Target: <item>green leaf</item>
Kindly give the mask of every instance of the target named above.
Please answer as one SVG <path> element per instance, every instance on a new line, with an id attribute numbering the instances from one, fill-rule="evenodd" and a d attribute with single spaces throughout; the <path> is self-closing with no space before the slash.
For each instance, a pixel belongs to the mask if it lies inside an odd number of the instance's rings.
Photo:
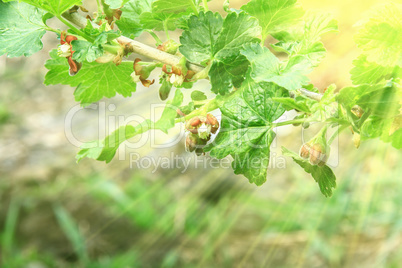
<path id="1" fill-rule="evenodd" d="M 103 48 L 100 46 L 96 46 L 89 42 L 82 40 L 76 40 L 72 42 L 74 54 L 73 55 L 73 59 L 79 62 L 88 61 L 88 62 L 92 62 L 103 55 Z"/>
<path id="2" fill-rule="evenodd" d="M 272 33 L 280 31 L 295 23 L 304 13 L 303 9 L 297 4 L 297 0 L 252 0 L 245 5 L 240 8 L 245 11 L 251 15 L 257 18 L 262 28 L 262 34 L 264 41 L 267 36 Z"/>
<path id="3" fill-rule="evenodd" d="M 183 95 L 180 89 L 176 89 L 175 95 L 173 99 L 167 102 L 166 106 L 163 112 L 161 117 L 155 124 L 154 128 L 162 131 L 166 133 L 169 129 L 174 127 L 175 125 L 175 120 L 177 113 L 177 108 L 178 110 L 183 101 Z"/>
<path id="4" fill-rule="evenodd" d="M 224 95 L 232 91 L 232 87 L 239 88 L 244 80 L 245 73 L 247 72 L 249 65 L 248 60 L 244 56 L 240 55 L 231 62 L 227 64 L 220 61 L 214 61 L 209 72 L 210 81 L 212 86 L 211 91 L 217 94 Z"/>
<path id="5" fill-rule="evenodd" d="M 64 12 L 68 10 L 75 5 L 81 5 L 82 0 L 21 0 L 21 1 L 47 11 L 56 16 L 59 16 Z"/>
<path id="6" fill-rule="evenodd" d="M 194 90 L 191 94 L 191 99 L 194 101 L 200 101 L 207 100 L 207 97 L 204 92 L 198 90 Z"/>
<path id="7" fill-rule="evenodd" d="M 257 82 L 273 82 L 280 86 L 290 90 L 296 90 L 309 83 L 309 79 L 304 75 L 311 71 L 311 65 L 301 56 L 290 58 L 286 65 L 282 64 L 278 58 L 265 47 L 263 48 L 257 44 L 246 44 L 241 52 L 248 59 L 251 64 L 251 77 Z"/>
<path id="8" fill-rule="evenodd" d="M 34 7 L 24 3 L 13 2 L 7 3 L 0 2 L 0 56 L 5 54 L 9 57 L 29 56 L 42 49 L 43 45 L 41 39 L 46 32 L 46 26 L 42 21 L 42 17 L 46 13 Z"/>
<path id="9" fill-rule="evenodd" d="M 131 0 L 105 0 L 105 4 L 109 5 L 109 8 L 113 9 L 117 9 L 120 8 L 128 2 Z M 145 0 L 141 0 L 143 1 Z"/>
<path id="10" fill-rule="evenodd" d="M 311 111 L 308 105 L 306 104 L 308 100 L 303 98 L 301 101 L 296 100 L 298 99 L 287 97 L 283 97 L 279 98 L 275 97 L 274 96 L 273 101 L 283 104 L 281 105 L 287 110 L 291 110 L 295 109 L 301 112 L 307 113 L 311 113 Z"/>
<path id="11" fill-rule="evenodd" d="M 380 137 L 382 141 L 391 143 L 392 146 L 397 149 L 402 149 L 402 130 L 401 126 L 402 122 L 402 117 L 400 114 L 397 116 L 385 119 L 381 117 L 371 116 L 362 124 L 360 132 L 360 136 L 361 140 L 365 140 L 372 139 Z"/>
<path id="12" fill-rule="evenodd" d="M 92 62 L 103 55 L 104 52 L 103 45 L 115 39 L 121 35 L 115 31 L 106 31 L 106 23 L 104 23 L 98 28 L 93 27 L 92 23 L 88 20 L 86 27 L 82 29 L 86 34 L 90 36 L 94 39 L 93 43 L 83 40 L 76 40 L 72 42 L 74 54 L 73 55 L 73 59 L 79 62 L 87 61 Z"/>
<path id="13" fill-rule="evenodd" d="M 396 66 L 394 67 L 389 67 L 383 66 L 373 62 L 367 62 L 367 55 L 360 55 L 357 59 L 353 61 L 354 68 L 350 71 L 352 80 L 354 85 L 367 84 L 375 84 L 383 81 L 384 80 L 388 80 L 394 78 L 402 77 L 402 68 Z"/>
<path id="14" fill-rule="evenodd" d="M 152 5 L 152 11 L 154 12 L 167 13 L 178 13 L 187 11 L 189 9 L 193 9 L 191 10 L 196 11 L 198 5 L 192 0 L 156 0 Z"/>
<path id="15" fill-rule="evenodd" d="M 205 147 L 204 151 L 210 151 L 211 156 L 221 159 L 231 154 L 235 161 L 232 164 L 236 174 L 243 174 L 248 178 L 250 182 L 259 185 L 263 184 L 266 180 L 267 171 L 269 160 L 270 145 L 274 139 L 275 135 L 272 122 L 279 118 L 285 111 L 280 105 L 272 100 L 272 97 L 278 97 L 282 95 L 282 90 L 272 83 L 263 83 L 257 84 L 248 76 L 240 89 L 225 100 L 219 107 L 222 113 L 222 120 L 220 130 L 214 142 Z M 250 171 L 250 165 L 254 166 Z"/>
<path id="16" fill-rule="evenodd" d="M 240 53 L 243 44 L 252 43 L 260 43 L 258 37 L 261 31 L 257 20 L 248 15 L 244 12 L 238 13 L 230 13 L 222 23 L 221 15 L 210 12 L 200 12 L 199 16 L 192 16 L 189 21 L 188 30 L 184 31 L 181 41 L 180 51 L 189 61 L 202 64 L 212 60 L 212 65 L 209 73 L 213 93 L 224 95 L 232 91 L 233 86 L 239 88 L 244 79 L 249 64 L 245 58 Z"/>
<path id="17" fill-rule="evenodd" d="M 160 119 L 155 123 L 149 120 L 147 120 L 135 126 L 130 125 L 122 126 L 113 132 L 102 141 L 94 141 L 86 143 L 80 147 L 81 149 L 76 156 L 77 162 L 81 161 L 85 157 L 94 159 L 108 163 L 112 160 L 119 146 L 125 141 L 152 129 L 159 129 L 166 133 L 170 128 L 174 127 L 177 107 L 181 105 L 183 99 L 183 95 L 179 89 L 177 89 L 174 98 L 168 102 L 164 110 Z"/>
<path id="18" fill-rule="evenodd" d="M 218 13 L 206 12 L 200 12 L 198 16 L 191 16 L 188 22 L 188 30 L 184 31 L 180 38 L 180 42 L 182 45 L 180 48 L 180 52 L 185 56 L 188 61 L 196 63 L 202 63 L 207 61 L 213 58 L 214 54 L 213 47 L 222 31 L 223 24 L 223 20 L 222 16 Z"/>
<path id="19" fill-rule="evenodd" d="M 328 197 L 332 196 L 332 189 L 336 189 L 336 179 L 335 175 L 331 169 L 326 165 L 323 166 L 311 165 L 308 160 L 303 159 L 297 154 L 283 147 L 282 148 L 283 155 L 292 157 L 295 162 L 299 165 L 308 173 L 312 175 L 312 176 L 319 185 L 321 191 L 324 196 Z"/>
<path id="20" fill-rule="evenodd" d="M 77 88 L 74 93 L 76 100 L 81 102 L 83 105 L 98 101 L 104 97 L 110 98 L 116 95 L 117 93 L 125 97 L 130 97 L 133 91 L 135 93 L 136 85 L 130 75 L 133 71 L 133 67 L 132 62 L 124 62 L 118 66 L 113 63 L 108 63 L 102 64 L 94 62 L 89 63 L 85 62 L 79 72 L 74 76 L 69 76 L 69 66 L 65 58 L 58 57 L 56 49 L 50 52 L 51 59 L 46 62 L 45 67 L 49 70 L 45 77 L 45 85 L 51 85 L 60 84 L 69 85 Z"/>
<path id="21" fill-rule="evenodd" d="M 157 31 L 161 31 L 164 30 L 164 24 L 166 24 L 167 29 L 171 31 L 175 31 L 176 27 L 175 21 L 182 16 L 181 15 L 181 14 L 170 13 L 148 12 L 144 12 L 140 17 L 140 21 L 143 29 L 152 29 Z"/>
<path id="22" fill-rule="evenodd" d="M 367 55 L 367 60 L 385 66 L 393 66 L 397 65 L 402 68 L 402 5 L 393 3 L 390 3 L 377 9 L 369 20 L 359 31 L 355 36 L 355 41 L 360 49 L 362 49 Z"/>
<path id="23" fill-rule="evenodd" d="M 115 21 L 117 25 L 122 32 L 124 36 L 131 37 L 129 38 L 137 37 L 143 32 L 144 28 L 140 21 L 140 15 L 146 12 L 151 12 L 152 10 L 151 3 L 152 5 L 153 0 L 130 0 L 121 8 L 122 14 L 119 20 Z"/>
<path id="24" fill-rule="evenodd" d="M 342 89 L 336 97 L 336 100 L 344 106 L 349 110 L 354 106 L 358 105 L 362 108 L 364 112 L 368 112 L 374 115 L 380 116 L 385 118 L 387 117 L 391 117 L 396 114 L 397 114 L 401 106 L 400 101 L 402 98 L 402 91 L 401 87 L 394 83 L 380 83 L 382 84 L 370 85 L 363 85 L 355 87 L 346 87 Z"/>
<path id="25" fill-rule="evenodd" d="M 127 140 L 143 133 L 151 129 L 152 122 L 149 120 L 147 120 L 142 123 L 135 126 L 130 125 L 122 126 L 113 132 L 102 141 L 94 141 L 86 143 L 81 146 L 81 149 L 76 156 L 77 162 L 81 161 L 85 157 L 98 160 L 99 161 L 104 161 L 108 163 L 112 160 L 118 148 L 123 142 Z"/>

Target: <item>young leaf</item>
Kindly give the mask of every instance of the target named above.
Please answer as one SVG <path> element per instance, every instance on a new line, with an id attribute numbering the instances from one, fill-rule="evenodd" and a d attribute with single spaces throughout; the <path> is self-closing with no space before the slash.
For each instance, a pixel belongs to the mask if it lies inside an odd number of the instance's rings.
<path id="1" fill-rule="evenodd" d="M 267 171 L 269 160 L 270 145 L 276 135 L 272 130 L 273 127 L 272 122 L 279 118 L 285 111 L 280 105 L 272 100 L 272 97 L 278 97 L 282 95 L 282 90 L 272 83 L 263 83 L 257 84 L 248 75 L 241 88 L 236 92 L 220 106 L 222 117 L 221 128 L 214 142 L 204 148 L 204 151 L 210 151 L 211 156 L 221 159 L 229 154 L 233 156 L 234 160 L 232 164 L 236 174 L 243 174 L 248 178 L 250 182 L 259 185 L 263 184 L 266 180 Z M 254 166 L 250 171 L 250 165 Z"/>
<path id="2" fill-rule="evenodd" d="M 210 12 L 200 12 L 198 17 L 192 16 L 189 21 L 188 29 L 182 34 L 180 51 L 186 58 L 195 63 L 204 63 L 212 59 L 212 65 L 209 74 L 213 92 L 218 94 L 224 95 L 230 92 L 233 87 L 240 87 L 248 67 L 248 62 L 240 53 L 243 44 L 252 43 L 260 43 L 258 37 L 261 33 L 261 29 L 258 25 L 258 21 L 245 13 L 229 13 L 222 23 L 221 15 Z"/>
<path id="3" fill-rule="evenodd" d="M 151 129 L 159 129 L 166 133 L 170 128 L 174 127 L 177 107 L 181 105 L 183 99 L 183 95 L 179 89 L 177 89 L 174 98 L 168 102 L 164 110 L 160 119 L 155 123 L 149 120 L 147 120 L 135 126 L 130 125 L 122 126 L 101 141 L 94 141 L 86 143 L 80 147 L 81 149 L 76 156 L 77 162 L 81 161 L 85 157 L 94 159 L 108 163 L 112 160 L 119 146 L 125 141 L 138 135 L 142 134 Z"/>
<path id="4" fill-rule="evenodd" d="M 262 28 L 262 35 L 264 40 L 269 34 L 283 30 L 287 26 L 292 24 L 300 18 L 304 13 L 303 9 L 297 4 L 297 0 L 272 0 L 268 1 L 264 0 L 252 0 L 245 5 L 240 8 L 245 11 L 251 15 L 257 18 Z"/>
<path id="5" fill-rule="evenodd" d="M 144 28 L 140 21 L 141 14 L 152 11 L 151 5 L 154 0 L 130 0 L 121 8 L 122 14 L 119 20 L 115 21 L 117 25 L 122 32 L 124 36 L 131 37 L 129 38 L 137 37 L 143 32 Z"/>
<path id="6" fill-rule="evenodd" d="M 25 3 L 12 2 L 8 3 L 4 3 L 0 1 L 0 56 L 5 54 L 9 57 L 29 56 L 42 49 L 43 45 L 41 39 L 45 33 L 46 25 L 42 22 L 42 18 L 45 14 L 45 12 Z"/>
<path id="7" fill-rule="evenodd" d="M 355 36 L 355 41 L 359 48 L 363 50 L 367 55 L 367 60 L 385 66 L 393 66 L 397 65 L 402 68 L 402 5 L 393 3 L 390 3 L 380 8 L 378 8 L 370 19 L 359 31 Z"/>
<path id="8" fill-rule="evenodd" d="M 51 59 L 46 62 L 45 67 L 49 70 L 45 77 L 45 84 L 48 85 L 63 84 L 72 86 L 77 88 L 74 93 L 76 100 L 82 103 L 83 105 L 98 101 L 104 97 L 112 98 L 117 93 L 125 97 L 130 97 L 133 91 L 135 93 L 136 85 L 130 75 L 133 71 L 133 66 L 132 62 L 125 62 L 117 66 L 113 63 L 109 63 L 101 64 L 94 62 L 89 63 L 85 62 L 79 72 L 74 76 L 70 76 L 68 71 L 69 67 L 66 59 L 58 56 L 56 50 L 52 50 L 50 53 Z"/>
<path id="9" fill-rule="evenodd" d="M 81 5 L 82 0 L 21 0 L 21 1 L 47 11 L 56 16 L 59 16 L 64 12 L 68 10 L 75 5 Z"/>
<path id="10" fill-rule="evenodd" d="M 284 155 L 292 157 L 294 161 L 304 169 L 308 173 L 310 173 L 315 180 L 319 185 L 321 191 L 324 196 L 328 197 L 332 197 L 332 189 L 336 189 L 336 178 L 333 172 L 327 165 L 321 166 L 315 165 L 311 165 L 308 160 L 303 159 L 297 154 L 283 147 L 282 146 L 282 151 Z"/>
<path id="11" fill-rule="evenodd" d="M 306 60 L 310 62 L 312 67 L 317 66 L 326 55 L 326 51 L 323 44 L 320 40 L 322 35 L 330 32 L 334 32 L 338 30 L 337 23 L 330 14 L 325 14 L 312 12 L 308 12 L 303 16 L 303 20 L 299 24 L 284 31 L 273 34 L 273 35 L 279 42 L 271 46 L 277 51 L 286 53 L 291 57 L 299 55 L 304 56 Z"/>
<path id="12" fill-rule="evenodd" d="M 247 58 L 251 65 L 251 76 L 257 83 L 262 82 L 273 82 L 280 86 L 290 90 L 296 90 L 309 83 L 309 79 L 304 75 L 311 71 L 311 65 L 301 56 L 291 57 L 285 66 L 283 66 L 278 58 L 270 52 L 268 48 L 264 47 L 264 48 L 257 44 L 244 44 L 244 49 L 240 52 Z"/>

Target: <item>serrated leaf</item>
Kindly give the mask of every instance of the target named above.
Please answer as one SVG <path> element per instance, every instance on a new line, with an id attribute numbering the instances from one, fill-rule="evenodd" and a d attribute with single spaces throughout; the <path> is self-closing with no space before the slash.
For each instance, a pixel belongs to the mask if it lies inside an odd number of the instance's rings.
<path id="1" fill-rule="evenodd" d="M 236 13 L 231 13 L 222 21 L 221 15 L 210 12 L 200 12 L 198 17 L 193 15 L 189 20 L 188 29 L 183 34 L 181 38 L 181 44 L 180 51 L 186 58 L 195 63 L 204 63 L 210 60 L 212 65 L 209 73 L 213 93 L 224 95 L 232 91 L 233 87 L 240 87 L 248 67 L 248 62 L 240 53 L 243 44 L 252 43 L 260 43 L 258 37 L 261 31 L 257 20 L 248 15 L 244 12 Z"/>
<path id="2" fill-rule="evenodd" d="M 397 66 L 393 67 L 389 67 L 383 66 L 373 62 L 367 62 L 367 55 L 360 55 L 357 59 L 353 61 L 354 68 L 350 71 L 352 80 L 354 85 L 367 84 L 375 84 L 383 81 L 384 80 L 388 80 L 394 78 L 402 77 L 402 68 Z"/>
<path id="3" fill-rule="evenodd" d="M 82 0 L 21 0 L 21 1 L 47 11 L 56 16 L 59 16 L 64 12 L 68 10 L 75 5 L 81 5 Z"/>
<path id="4" fill-rule="evenodd" d="M 191 16 L 188 21 L 188 30 L 184 31 L 180 38 L 180 42 L 182 45 L 180 48 L 180 52 L 191 62 L 198 63 L 202 63 L 207 61 L 213 58 L 214 54 L 213 47 L 222 31 L 223 24 L 223 20 L 222 16 L 218 13 L 206 12 L 200 12 L 198 16 Z"/>
<path id="5" fill-rule="evenodd" d="M 146 12 L 151 12 L 152 10 L 151 3 L 152 5 L 153 0 L 130 0 L 121 8 L 122 14 L 119 20 L 115 21 L 117 25 L 122 32 L 124 36 L 131 37 L 129 38 L 137 37 L 143 32 L 144 28 L 140 21 L 140 15 Z"/>
<path id="6" fill-rule="evenodd" d="M 286 29 L 287 26 L 292 24 L 300 18 L 304 13 L 303 9 L 297 4 L 297 0 L 272 0 L 268 1 L 264 0 L 252 0 L 245 5 L 240 8 L 245 11 L 251 15 L 257 18 L 262 28 L 262 35 L 264 39 L 270 34 L 276 32 Z"/>
<path id="7" fill-rule="evenodd" d="M 49 70 L 45 77 L 45 85 L 51 85 L 60 84 L 69 85 L 77 88 L 74 93 L 75 99 L 84 105 L 98 101 L 104 97 L 110 98 L 116 95 L 117 93 L 125 97 L 130 97 L 133 91 L 135 93 L 136 85 L 130 75 L 133 71 L 133 66 L 132 62 L 124 62 L 118 66 L 113 63 L 108 63 L 102 64 L 95 62 L 85 62 L 79 72 L 74 76 L 69 76 L 69 67 L 66 59 L 58 57 L 56 49 L 50 52 L 51 59 L 46 62 L 45 67 Z"/>
<path id="8" fill-rule="evenodd" d="M 180 15 L 182 14 L 168 13 L 150 12 L 146 12 L 142 14 L 141 13 L 140 20 L 143 29 L 152 29 L 157 31 L 161 31 L 164 30 L 164 25 L 165 23 L 167 28 L 169 31 L 173 31 L 177 28 L 176 27 L 175 21 L 182 16 Z"/>
<path id="9" fill-rule="evenodd" d="M 272 130 L 273 127 L 272 122 L 279 118 L 285 111 L 280 105 L 272 100 L 273 97 L 282 95 L 282 90 L 272 83 L 265 83 L 257 84 L 248 76 L 244 82 L 241 89 L 224 101 L 220 107 L 222 114 L 222 120 L 220 130 L 214 142 L 206 146 L 203 151 L 209 151 L 212 157 L 221 158 L 231 155 L 235 160 L 232 164 L 236 174 L 243 174 L 248 178 L 250 182 L 259 185 L 263 184 L 266 180 L 267 171 L 269 160 L 270 145 L 276 134 Z M 250 164 L 257 164 L 250 171 Z"/>
<path id="10" fill-rule="evenodd" d="M 263 48 L 257 44 L 246 44 L 241 52 L 247 58 L 251 65 L 251 77 L 257 82 L 272 82 L 289 90 L 296 90 L 309 83 L 309 79 L 304 75 L 311 71 L 311 67 L 309 63 L 305 61 L 304 57 L 294 57 L 290 58 L 286 65 L 281 64 L 280 60 L 265 47 Z"/>
<path id="11" fill-rule="evenodd" d="M 312 176 L 318 184 L 321 191 L 324 196 L 328 197 L 332 197 L 332 189 L 336 189 L 336 179 L 335 175 L 331 169 L 326 165 L 322 166 L 312 165 L 306 160 L 302 158 L 297 154 L 283 147 L 282 148 L 283 155 L 289 156 L 308 173 L 312 175 Z"/>
<path id="12" fill-rule="evenodd" d="M 87 61 L 88 62 L 92 62 L 103 55 L 103 48 L 100 46 L 93 45 L 92 43 L 82 40 L 76 40 L 72 42 L 74 54 L 73 55 L 73 59 L 79 62 Z"/>
<path id="13" fill-rule="evenodd" d="M 240 55 L 230 63 L 226 64 L 220 61 L 214 61 L 209 72 L 210 81 L 212 86 L 211 91 L 217 94 L 224 95 L 232 91 L 233 87 L 235 88 L 239 88 L 244 80 L 245 74 L 248 70 L 249 64 L 248 60 L 244 56 Z"/>
<path id="14" fill-rule="evenodd" d="M 177 89 L 174 98 L 168 102 L 164 110 L 160 119 L 155 123 L 149 120 L 147 120 L 135 126 L 130 125 L 122 126 L 113 132 L 102 141 L 94 141 L 86 143 L 81 146 L 81 149 L 76 156 L 77 162 L 81 161 L 85 157 L 94 159 L 108 163 L 112 160 L 119 146 L 125 141 L 152 129 L 159 129 L 166 133 L 170 128 L 174 127 L 177 107 L 181 105 L 183 99 L 183 95 L 179 89 Z"/>
<path id="15" fill-rule="evenodd" d="M 5 54 L 9 57 L 29 56 L 42 49 L 43 45 L 41 39 L 46 32 L 46 27 L 41 18 L 46 14 L 37 8 L 24 3 L 13 2 L 7 3 L 0 2 L 0 56 Z"/>
<path id="16" fill-rule="evenodd" d="M 381 117 L 371 116 L 362 124 L 360 132 L 360 136 L 362 140 L 374 139 L 379 137 L 384 142 L 389 142 L 394 148 L 398 149 L 402 149 L 402 134 L 401 121 L 402 116 L 400 114 L 397 116 L 385 119 Z"/>
<path id="17" fill-rule="evenodd" d="M 360 49 L 362 49 L 367 55 L 367 60 L 385 66 L 393 66 L 397 65 L 402 68 L 402 5 L 394 3 L 393 2 L 376 9 L 376 10 L 370 19 L 359 31 L 355 36 L 355 41 Z"/>

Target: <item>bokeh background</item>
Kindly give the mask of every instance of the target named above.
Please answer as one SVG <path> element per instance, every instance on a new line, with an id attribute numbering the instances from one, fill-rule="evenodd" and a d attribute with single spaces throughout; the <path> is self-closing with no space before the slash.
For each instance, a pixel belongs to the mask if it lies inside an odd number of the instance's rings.
<path id="1" fill-rule="evenodd" d="M 144 88 L 139 86 L 131 98 L 118 97 L 100 102 L 98 106 L 78 111 L 66 125 L 66 115 L 78 106 L 73 97 L 73 88 L 66 86 L 44 86 L 45 62 L 48 58 L 48 51 L 58 45 L 56 35 L 50 33 L 44 36 L 45 49 L 29 58 L 0 58 L 0 267 L 7 267 L 230 267 L 400 267 L 402 263 L 402 177 L 401 152 L 377 140 L 362 143 L 358 150 L 354 148 L 351 133 L 345 130 L 332 150 L 330 162 L 337 176 L 337 188 L 331 198 L 325 198 L 312 178 L 290 160 L 286 159 L 285 167 L 276 164 L 270 169 L 267 182 L 261 187 L 250 185 L 244 177 L 235 175 L 229 168 L 204 168 L 193 164 L 188 168 L 142 168 L 130 167 L 129 152 L 135 152 L 144 157 L 168 157 L 172 154 L 195 161 L 195 156 L 184 151 L 184 140 L 169 148 L 155 148 L 149 140 L 140 148 L 127 150 L 109 164 L 86 159 L 78 164 L 74 160 L 78 149 L 66 132 L 66 126 L 78 141 L 90 141 L 114 129 L 112 124 L 104 118 L 136 114 L 147 116 L 150 112 L 150 103 L 160 103 L 157 92 L 158 87 Z M 352 62 L 360 53 L 352 40 L 357 28 L 352 26 L 365 16 L 368 11 L 383 1 L 366 0 L 346 1 L 299 0 L 304 8 L 333 13 L 339 22 L 339 33 L 326 35 L 323 39 L 329 55 L 309 77 L 320 90 L 333 83 L 340 88 L 351 84 L 348 73 L 352 66 Z M 280 146 L 284 145 L 296 151 L 302 143 L 301 127 L 281 130 L 273 150 L 273 158 L 281 161 Z M 178 127 L 167 134 L 155 133 L 158 145 L 181 136 Z M 213 0 L 209 5 L 212 10 L 222 12 L 222 1 Z M 231 7 L 238 8 L 247 1 L 231 0 Z M 200 82 L 197 87 L 208 92 L 208 83 Z M 153 41 L 145 33 L 142 41 L 152 45 Z M 84 1 L 86 7 L 94 9 L 94 1 Z M 106 113 L 100 113 L 99 107 L 111 108 L 113 104 L 117 109 L 106 109 Z M 63 27 L 52 20 L 53 25 Z"/>

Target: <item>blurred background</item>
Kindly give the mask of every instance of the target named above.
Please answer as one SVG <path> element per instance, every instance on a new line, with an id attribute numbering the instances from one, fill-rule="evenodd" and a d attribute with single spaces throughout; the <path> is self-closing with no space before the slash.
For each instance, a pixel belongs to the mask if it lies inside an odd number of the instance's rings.
<path id="1" fill-rule="evenodd" d="M 289 159 L 281 156 L 280 145 L 297 151 L 302 143 L 301 127 L 280 130 L 272 151 L 272 163 L 266 183 L 261 187 L 249 184 L 245 177 L 234 175 L 230 168 L 204 168 L 198 161 L 210 161 L 207 156 L 199 158 L 185 151 L 182 130 L 178 127 L 167 134 L 156 133 L 155 143 L 162 145 L 176 139 L 182 139 L 174 147 L 158 148 L 147 139 L 141 147 L 122 150 L 110 164 L 87 159 L 77 164 L 75 158 L 79 143 L 101 138 L 115 128 L 110 118 L 133 114 L 147 116 L 151 113 L 150 103 L 162 103 L 157 96 L 158 85 L 147 88 L 139 86 L 131 98 L 116 97 L 81 110 L 73 98 L 73 88 L 66 86 L 43 86 L 46 69 L 43 64 L 49 58 L 48 51 L 58 45 L 55 34 L 47 33 L 43 39 L 45 48 L 30 58 L 0 58 L 0 267 L 27 267 L 31 268 L 54 267 L 400 267 L 402 263 L 402 237 L 401 152 L 377 140 L 362 143 L 360 149 L 354 149 L 351 132 L 345 131 L 332 149 L 330 163 L 337 177 L 337 188 L 331 198 L 324 197 L 313 179 Z M 309 77 L 320 90 L 335 82 L 339 88 L 350 85 L 349 72 L 353 61 L 360 53 L 352 41 L 356 30 L 353 25 L 381 0 L 335 1 L 299 0 L 304 8 L 333 13 L 339 24 L 339 33 L 325 35 L 324 41 L 328 54 L 325 60 Z M 130 158 L 134 154 L 148 159 L 162 157 L 174 163 L 173 155 L 192 161 L 188 167 L 167 165 L 158 167 L 140 168 Z M 209 5 L 212 10 L 222 12 L 222 1 L 213 0 Z M 198 89 L 208 91 L 208 82 L 198 82 Z M 238 8 L 246 2 L 231 0 L 231 7 Z M 145 33 L 141 41 L 153 45 L 153 41 Z M 84 1 L 86 7 L 93 8 L 96 1 Z"/>

